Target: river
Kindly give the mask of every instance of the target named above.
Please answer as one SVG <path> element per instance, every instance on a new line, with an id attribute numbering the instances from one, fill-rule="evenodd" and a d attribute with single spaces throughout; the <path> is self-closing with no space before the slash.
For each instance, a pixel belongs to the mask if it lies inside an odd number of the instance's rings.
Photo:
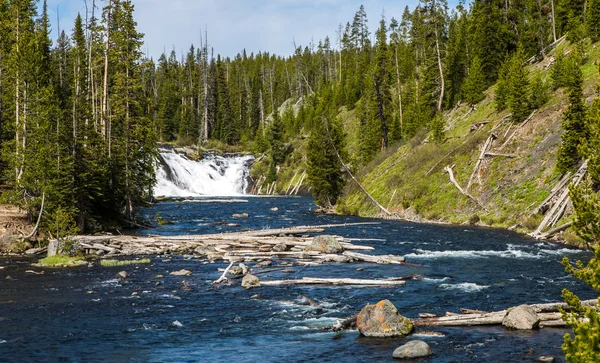
<path id="1" fill-rule="evenodd" d="M 484 310 L 499 310 L 520 304 L 561 301 L 561 289 L 568 288 L 589 299 L 595 296 L 590 288 L 565 273 L 560 261 L 563 256 L 587 261 L 589 253 L 529 239 L 509 231 L 465 226 L 442 226 L 383 220 L 368 220 L 380 224 L 329 229 L 328 233 L 343 235 L 356 243 L 376 247 L 377 253 L 404 255 L 408 261 L 422 266 L 355 264 L 328 264 L 312 267 L 291 267 L 293 272 L 274 272 L 262 278 L 339 277 L 378 278 L 419 274 L 425 278 L 406 282 L 406 286 L 393 288 L 355 287 L 312 287 L 302 286 L 264 287 L 246 291 L 237 285 L 212 288 L 211 282 L 221 276 L 217 269 L 227 267 L 224 261 L 214 263 L 182 256 L 151 256 L 151 264 L 110 268 L 96 266 L 55 270 L 46 269 L 44 275 L 30 274 L 27 270 L 41 271 L 30 265 L 31 259 L 0 257 L 0 361 L 13 362 L 57 361 L 66 362 L 115 361 L 148 362 L 304 362 L 391 362 L 393 349 L 409 339 L 423 339 L 430 345 L 435 354 L 425 362 L 496 362 L 531 361 L 542 355 L 551 355 L 562 361 L 561 345 L 566 329 L 547 328 L 537 331 L 511 332 L 499 327 L 436 328 L 432 330 L 444 333 L 443 337 L 414 336 L 403 339 L 376 339 L 361 337 L 357 330 L 338 333 L 322 332 L 319 328 L 356 313 L 367 304 L 389 298 L 406 317 L 417 317 L 420 312 L 438 313 L 457 312 L 461 307 Z M 190 234 L 251 229 L 366 221 L 357 217 L 314 214 L 312 199 L 304 197 L 244 197 L 205 202 L 162 202 L 144 210 L 145 217 L 152 218 L 158 214 L 170 223 L 155 229 L 136 231 L 140 234 Z M 322 305 L 318 308 L 298 305 L 300 295 L 310 296 Z M 169 277 L 169 272 L 186 268 L 194 273 L 189 277 Z M 113 276 L 123 269 L 130 275 L 124 282 Z M 233 219 L 233 213 L 248 213 L 248 219 Z M 253 294 L 261 294 L 265 300 L 250 299 Z"/>

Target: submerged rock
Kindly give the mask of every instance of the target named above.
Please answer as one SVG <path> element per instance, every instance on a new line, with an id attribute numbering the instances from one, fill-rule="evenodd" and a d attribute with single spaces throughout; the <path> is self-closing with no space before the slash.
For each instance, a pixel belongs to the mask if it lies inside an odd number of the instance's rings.
<path id="1" fill-rule="evenodd" d="M 527 305 L 521 305 L 510 310 L 503 320 L 501 324 L 510 329 L 527 330 L 538 328 L 540 320 L 539 316 L 535 312 L 531 306 Z"/>
<path id="2" fill-rule="evenodd" d="M 254 288 L 256 287 L 260 287 L 260 282 L 259 278 L 253 275 L 249 274 L 248 274 L 243 277 L 242 282 L 242 287 L 246 289 Z"/>
<path id="3" fill-rule="evenodd" d="M 413 329 L 413 325 L 408 318 L 401 315 L 396 308 L 388 299 L 381 301 L 375 305 L 368 305 L 360 311 L 357 317 L 357 327 L 361 334 L 368 337 L 396 337 L 409 335 Z"/>
<path id="4" fill-rule="evenodd" d="M 192 274 L 192 272 L 188 270 L 182 269 L 183 270 L 175 271 L 171 272 L 170 275 L 173 276 L 191 276 Z"/>
<path id="5" fill-rule="evenodd" d="M 551 363 L 555 361 L 555 358 L 552 356 L 541 356 L 537 358 L 536 357 L 536 361 L 540 362 Z"/>
<path id="6" fill-rule="evenodd" d="M 310 245 L 305 248 L 306 251 L 317 251 L 329 254 L 334 254 L 339 253 L 344 251 L 344 247 L 342 245 L 335 237 L 328 235 L 321 235 L 315 237 Z"/>
<path id="7" fill-rule="evenodd" d="M 394 358 L 404 359 L 408 359 L 425 357 L 429 356 L 433 354 L 428 344 L 422 341 L 418 340 L 413 340 L 395 349 L 393 353 Z"/>
<path id="8" fill-rule="evenodd" d="M 288 246 L 285 242 L 281 242 L 274 246 L 273 245 L 272 251 L 275 252 L 285 252 L 289 250 Z"/>

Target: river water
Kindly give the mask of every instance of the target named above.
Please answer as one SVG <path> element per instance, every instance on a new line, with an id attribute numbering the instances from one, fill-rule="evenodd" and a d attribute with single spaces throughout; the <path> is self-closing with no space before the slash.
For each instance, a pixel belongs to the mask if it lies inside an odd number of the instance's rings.
<path id="1" fill-rule="evenodd" d="M 591 258 L 589 253 L 528 239 L 509 231 L 461 226 L 443 226 L 314 214 L 312 199 L 303 197 L 238 197 L 210 202 L 162 202 L 143 211 L 147 219 L 156 216 L 173 223 L 136 233 L 171 234 L 213 233 L 221 231 L 369 221 L 380 224 L 328 229 L 328 233 L 343 235 L 358 244 L 375 246 L 377 254 L 405 255 L 407 261 L 423 265 L 419 267 L 363 264 L 329 264 L 305 268 L 294 266 L 292 272 L 275 271 L 262 279 L 317 277 L 381 278 L 419 274 L 425 278 L 406 282 L 406 286 L 390 288 L 356 287 L 263 287 L 247 291 L 237 285 L 213 289 L 210 283 L 221 275 L 216 269 L 227 267 L 223 260 L 213 264 L 180 256 L 151 256 L 152 264 L 110 268 L 96 266 L 46 271 L 43 275 L 31 274 L 27 270 L 41 271 L 30 265 L 31 260 L 0 257 L 0 361 L 13 362 L 58 361 L 67 362 L 116 361 L 149 362 L 330 362 L 391 362 L 393 349 L 410 339 L 423 339 L 430 345 L 435 354 L 423 362 L 509 362 L 531 361 L 542 355 L 551 355 L 562 361 L 561 345 L 566 329 L 543 329 L 538 331 L 510 332 L 501 327 L 436 328 L 430 330 L 445 333 L 443 337 L 413 336 L 408 338 L 376 339 L 361 337 L 357 330 L 338 333 L 322 332 L 319 328 L 356 313 L 367 304 L 389 298 L 403 315 L 416 318 L 419 312 L 437 313 L 458 312 L 461 307 L 484 310 L 499 310 L 520 304 L 561 301 L 561 290 L 568 287 L 584 298 L 594 298 L 594 291 L 565 273 L 560 261 L 563 256 L 585 260 Z M 299 305 L 299 295 L 310 296 L 322 305 L 317 308 Z M 172 277 L 169 272 L 185 268 L 194 272 L 191 277 Z M 119 281 L 113 276 L 122 269 L 129 273 L 127 281 Z M 249 213 L 248 219 L 233 219 L 233 213 Z M 265 300 L 250 299 L 258 292 Z M 221 222 L 240 224 L 233 228 Z"/>

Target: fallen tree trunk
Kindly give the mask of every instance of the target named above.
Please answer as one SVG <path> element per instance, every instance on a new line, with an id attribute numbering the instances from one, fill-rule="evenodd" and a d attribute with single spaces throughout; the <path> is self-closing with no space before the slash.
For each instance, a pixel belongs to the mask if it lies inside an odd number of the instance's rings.
<path id="1" fill-rule="evenodd" d="M 386 255 L 370 255 L 352 252 L 344 251 L 342 255 L 350 257 L 355 260 L 379 264 L 404 264 L 406 259 L 402 256 Z"/>
<path id="2" fill-rule="evenodd" d="M 538 227 L 530 236 L 537 239 L 541 239 L 543 235 L 542 232 L 545 228 L 554 226 L 560 219 L 564 213 L 567 205 L 570 201 L 569 192 L 569 188 L 565 185 L 558 200 L 546 215 Z M 583 162 L 583 163 L 573 178 L 570 185 L 578 186 L 583 179 L 587 172 L 587 160 Z"/>
<path id="3" fill-rule="evenodd" d="M 491 147 L 493 142 L 498 137 L 493 133 L 491 133 L 486 141 L 483 146 L 480 155 L 472 173 L 468 181 L 467 185 L 466 190 L 469 190 L 472 184 L 475 175 L 478 175 L 481 164 L 485 159 L 486 154 Z"/>
<path id="4" fill-rule="evenodd" d="M 456 180 L 451 166 L 446 166 L 444 169 L 445 172 L 449 174 L 449 176 L 450 180 L 459 191 L 460 193 L 474 201 L 482 208 L 485 210 L 486 208 L 475 198 L 464 190 L 460 186 Z"/>
<path id="5" fill-rule="evenodd" d="M 474 310 L 466 309 L 461 309 L 461 311 L 466 311 L 462 314 L 451 314 L 448 316 L 419 318 L 417 319 L 410 319 L 415 326 L 466 326 L 489 325 L 501 325 L 504 318 L 510 309 L 493 312 L 478 312 Z M 540 321 L 540 325 L 547 326 L 566 326 L 566 323 L 562 321 L 562 316 L 558 309 L 561 308 L 567 310 L 569 309 L 568 305 L 564 303 L 548 303 L 544 304 L 533 304 L 529 305 L 538 315 Z M 592 306 L 597 304 L 599 300 L 586 300 L 581 302 L 583 305 Z"/>

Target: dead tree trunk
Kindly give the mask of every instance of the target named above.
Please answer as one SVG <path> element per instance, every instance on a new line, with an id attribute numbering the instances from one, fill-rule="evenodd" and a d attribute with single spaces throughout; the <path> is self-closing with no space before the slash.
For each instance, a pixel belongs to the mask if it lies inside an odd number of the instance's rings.
<path id="1" fill-rule="evenodd" d="M 470 177 L 467 185 L 466 190 L 469 190 L 472 184 L 474 177 L 479 174 L 479 170 L 482 162 L 485 160 L 486 154 L 491 147 L 493 142 L 498 137 L 493 133 L 492 132 L 486 141 L 483 146 L 478 160 Z"/>
<path id="2" fill-rule="evenodd" d="M 105 43 L 105 51 L 104 74 L 103 97 L 102 107 L 101 128 L 102 135 L 105 139 L 107 136 L 107 120 L 108 98 L 108 77 L 109 61 L 110 39 L 110 28 L 111 6 L 111 0 L 109 0 L 107 14 L 107 23 L 106 27 L 107 31 Z"/>
<path id="3" fill-rule="evenodd" d="M 530 236 L 540 240 L 545 235 L 541 233 L 545 228 L 554 226 L 560 219 L 564 213 L 569 202 L 570 204 L 569 189 L 566 185 L 562 188 L 562 192 L 558 200 L 546 215 L 538 227 Z M 584 178 L 587 172 L 587 160 L 585 160 L 573 178 L 571 184 L 577 186 Z"/>
<path id="4" fill-rule="evenodd" d="M 460 193 L 474 201 L 482 208 L 485 209 L 485 208 L 477 199 L 467 192 L 459 185 L 454 176 L 454 174 L 452 168 L 453 167 L 447 166 L 444 168 L 444 172 L 449 174 L 449 176 L 450 180 L 459 191 Z"/>

